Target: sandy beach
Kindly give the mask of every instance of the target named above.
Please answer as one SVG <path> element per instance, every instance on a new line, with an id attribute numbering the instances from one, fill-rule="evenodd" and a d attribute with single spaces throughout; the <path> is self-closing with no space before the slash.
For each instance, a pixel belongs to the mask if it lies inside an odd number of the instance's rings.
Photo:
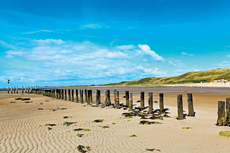
<path id="1" fill-rule="evenodd" d="M 61 100 L 34 94 L 24 94 L 12 95 L 5 92 L 0 92 L 0 152 L 4 153 L 13 152 L 26 152 L 30 153 L 49 152 L 78 152 L 77 146 L 81 145 L 91 147 L 87 152 L 98 153 L 108 153 L 112 152 L 123 153 L 133 153 L 150 152 L 145 149 L 156 149 L 152 152 L 174 153 L 203 152 L 203 153 L 212 152 L 229 152 L 230 148 L 230 138 L 219 136 L 219 131 L 230 131 L 230 128 L 226 126 L 216 126 L 217 116 L 217 102 L 221 100 L 225 101 L 226 98 L 230 96 L 228 92 L 228 88 L 224 89 L 196 89 L 190 88 L 188 89 L 180 88 L 180 90 L 168 91 L 164 93 L 164 100 L 165 108 L 169 108 L 170 118 L 164 118 L 160 120 L 143 119 L 145 120 L 159 122 L 163 124 L 140 125 L 141 117 L 126 118 L 121 114 L 129 111 L 121 109 L 115 109 L 110 107 L 104 108 L 87 106 L 86 103 L 82 104 L 68 101 Z M 176 98 L 177 94 L 183 94 L 183 99 L 184 113 L 188 114 L 187 103 L 187 92 L 193 92 L 194 109 L 196 113 L 195 117 L 187 117 L 183 120 L 178 120 L 174 117 L 177 116 L 177 102 Z M 144 88 L 133 88 L 134 92 L 134 106 L 140 106 L 136 101 L 140 99 L 138 93 Z M 149 89 L 144 90 L 149 91 L 153 90 L 154 96 L 153 99 L 159 101 L 158 92 L 154 91 L 159 89 Z M 24 98 L 30 98 L 29 103 L 24 103 L 27 101 L 14 100 L 19 97 Z M 125 103 L 124 93 L 120 92 L 120 103 Z M 78 128 L 88 129 L 91 131 L 73 131 Z M 159 104 L 154 102 L 153 109 L 159 109 Z M 92 122 L 97 119 L 101 119 L 104 121 L 99 123 Z M 65 122 L 75 122 L 68 126 L 62 124 Z M 147 92 L 145 98 L 145 105 L 148 106 L 147 97 Z M 45 126 L 45 124 L 54 124 L 57 126 Z M 111 92 L 111 100 L 113 104 L 113 93 Z M 95 93 L 93 93 L 93 101 L 95 101 Z M 77 134 L 83 134 L 82 137 L 78 137 Z M 189 129 L 181 129 L 184 127 L 189 127 Z M 104 101 L 102 92 L 101 100 Z M 114 90 L 115 87 L 111 87 L 111 91 Z M 132 135 L 136 135 L 136 137 L 129 137 Z M 110 87 L 100 87 L 104 89 Z M 108 128 L 103 128 L 103 126 L 108 126 Z M 202 92 L 203 90 L 207 90 L 207 92 Z M 165 90 L 163 88 L 158 91 Z M 41 108 L 44 110 L 37 110 Z"/>

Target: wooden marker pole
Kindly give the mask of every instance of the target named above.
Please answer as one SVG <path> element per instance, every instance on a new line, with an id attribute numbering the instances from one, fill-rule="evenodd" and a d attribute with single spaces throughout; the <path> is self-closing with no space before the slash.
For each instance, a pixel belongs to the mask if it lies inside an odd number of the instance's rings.
<path id="1" fill-rule="evenodd" d="M 149 112 L 147 113 L 151 114 L 153 111 L 153 94 L 154 93 L 150 92 L 148 94 L 148 100 L 149 108 Z"/>
<path id="2" fill-rule="evenodd" d="M 129 106 L 128 104 L 129 108 L 129 111 L 132 111 L 133 109 L 133 93 L 131 91 L 129 94 Z"/>
<path id="3" fill-rule="evenodd" d="M 220 126 L 226 125 L 225 110 L 225 101 L 218 101 L 218 114 L 217 125 Z"/>
<path id="4" fill-rule="evenodd" d="M 126 106 L 129 106 L 129 91 L 125 91 L 126 102 Z"/>
<path id="5" fill-rule="evenodd" d="M 226 123 L 230 123 L 230 98 L 226 98 Z"/>
<path id="6" fill-rule="evenodd" d="M 141 92 L 140 95 L 141 107 L 142 108 L 144 108 L 144 92 Z"/>
<path id="7" fill-rule="evenodd" d="M 163 113 L 164 109 L 164 104 L 163 97 L 163 93 L 159 93 L 159 104 L 160 112 Z"/>
<path id="8" fill-rule="evenodd" d="M 195 116 L 194 110 L 193 103 L 192 93 L 187 93 L 188 107 L 188 116 Z"/>
<path id="9" fill-rule="evenodd" d="M 101 99 L 100 90 L 96 90 L 96 105 L 99 105 L 101 103 Z"/>
<path id="10" fill-rule="evenodd" d="M 75 90 L 76 96 L 76 102 L 77 104 L 79 100 L 78 97 L 78 89 Z"/>
<path id="11" fill-rule="evenodd" d="M 178 118 L 176 119 L 180 120 L 183 120 L 183 103 L 182 96 L 183 95 L 179 94 L 177 96 L 177 100 L 178 114 Z"/>

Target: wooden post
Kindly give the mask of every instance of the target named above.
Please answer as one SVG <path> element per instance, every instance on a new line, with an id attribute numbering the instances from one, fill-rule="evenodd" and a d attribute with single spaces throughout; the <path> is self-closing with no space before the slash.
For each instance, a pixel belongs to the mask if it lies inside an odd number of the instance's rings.
<path id="1" fill-rule="evenodd" d="M 125 91 L 126 102 L 126 106 L 129 106 L 129 91 Z"/>
<path id="2" fill-rule="evenodd" d="M 87 90 L 87 103 L 89 106 L 90 102 L 90 90 Z"/>
<path id="3" fill-rule="evenodd" d="M 147 113 L 151 114 L 153 111 L 153 92 L 149 92 L 148 95 L 148 100 L 149 108 L 149 112 Z"/>
<path id="4" fill-rule="evenodd" d="M 164 109 L 163 95 L 163 93 L 159 93 L 159 104 L 160 112 L 163 113 Z"/>
<path id="5" fill-rule="evenodd" d="M 129 108 L 129 111 L 132 111 L 133 109 L 133 93 L 131 91 L 129 94 L 129 106 L 128 104 Z"/>
<path id="6" fill-rule="evenodd" d="M 23 89 L 23 85 L 22 88 L 22 95 L 24 93 Z"/>
<path id="7" fill-rule="evenodd" d="M 188 107 L 188 116 L 195 116 L 194 110 L 193 103 L 192 93 L 187 93 Z"/>
<path id="8" fill-rule="evenodd" d="M 218 101 L 218 114 L 217 125 L 221 126 L 226 125 L 225 110 L 225 101 Z"/>
<path id="9" fill-rule="evenodd" d="M 106 106 L 110 106 L 111 105 L 110 94 L 110 90 L 107 90 L 106 99 Z"/>
<path id="10" fill-rule="evenodd" d="M 226 98 L 226 123 L 230 123 L 230 98 Z"/>
<path id="11" fill-rule="evenodd" d="M 144 108 L 144 92 L 141 92 L 140 95 L 141 107 L 142 108 Z"/>
<path id="12" fill-rule="evenodd" d="M 27 87 L 25 85 L 25 93 L 27 93 Z"/>
<path id="13" fill-rule="evenodd" d="M 74 101 L 74 89 L 72 89 L 72 99 L 71 99 L 73 103 Z"/>
<path id="14" fill-rule="evenodd" d="M 87 104 L 91 104 L 92 102 L 92 90 L 88 90 L 88 93 Z"/>
<path id="15" fill-rule="evenodd" d="M 64 89 L 65 92 L 64 95 L 65 93 L 64 100 L 67 100 L 67 89 Z"/>
<path id="16" fill-rule="evenodd" d="M 183 103 L 182 96 L 183 95 L 179 94 L 177 96 L 177 100 L 178 114 L 178 118 L 176 119 L 180 120 L 183 120 Z"/>
<path id="17" fill-rule="evenodd" d="M 86 88 L 85 91 L 85 101 L 88 105 L 88 92 Z"/>
<path id="18" fill-rule="evenodd" d="M 83 103 L 83 90 L 80 90 L 80 103 Z"/>
<path id="19" fill-rule="evenodd" d="M 63 89 L 60 89 L 60 99 L 63 100 Z"/>
<path id="20" fill-rule="evenodd" d="M 74 90 L 76 91 L 76 103 L 78 103 L 78 89 Z"/>
<path id="21" fill-rule="evenodd" d="M 8 95 L 9 93 L 9 86 L 8 88 Z"/>
<path id="22" fill-rule="evenodd" d="M 14 95 L 16 91 L 16 90 L 15 86 L 14 89 Z"/>
<path id="23" fill-rule="evenodd" d="M 18 95 L 18 85 L 16 88 L 16 92 Z"/>
<path id="24" fill-rule="evenodd" d="M 118 90 L 114 90 L 114 106 L 116 106 L 116 91 Z"/>
<path id="25" fill-rule="evenodd" d="M 104 98 L 105 106 L 107 106 L 107 95 L 106 97 L 107 93 L 107 90 L 105 90 L 104 93 Z"/>
<path id="26" fill-rule="evenodd" d="M 116 91 L 116 104 L 115 102 L 116 106 L 115 104 L 116 108 L 119 108 L 119 91 Z"/>
<path id="27" fill-rule="evenodd" d="M 13 88 L 11 86 L 11 94 L 13 94 Z"/>
<path id="28" fill-rule="evenodd" d="M 68 100 L 71 101 L 71 96 L 70 89 L 68 89 Z"/>
<path id="29" fill-rule="evenodd" d="M 101 103 L 101 99 L 100 90 L 96 90 L 96 105 L 99 105 Z"/>

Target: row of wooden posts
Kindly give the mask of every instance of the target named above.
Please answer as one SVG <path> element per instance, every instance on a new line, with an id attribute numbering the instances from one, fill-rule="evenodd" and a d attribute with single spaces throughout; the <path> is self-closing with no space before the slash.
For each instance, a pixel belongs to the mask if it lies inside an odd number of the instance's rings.
<path id="1" fill-rule="evenodd" d="M 63 100 L 68 100 L 73 102 L 77 102 L 84 103 L 83 96 L 83 92 L 85 96 L 85 102 L 88 104 L 92 104 L 93 101 L 92 90 L 86 90 L 88 89 L 83 90 L 79 90 L 80 98 L 78 96 L 78 89 L 43 89 L 45 90 L 38 89 L 36 89 L 31 92 L 38 94 L 42 94 L 45 96 L 47 96 Z M 184 119 L 182 95 L 180 94 L 178 95 L 177 96 L 178 117 L 179 121 L 180 120 Z M 133 93 L 129 91 L 125 91 L 125 95 L 124 98 L 126 98 L 125 105 L 130 109 L 128 110 L 133 110 Z M 188 116 L 195 116 L 194 110 L 193 103 L 192 93 L 187 93 L 188 105 Z M 113 103 L 111 103 L 110 94 L 110 90 L 105 90 L 104 93 L 104 104 L 105 106 L 109 106 Z M 148 95 L 149 113 L 153 113 L 153 92 L 148 92 Z M 160 112 L 163 112 L 164 108 L 164 95 L 163 93 L 159 93 L 159 107 Z M 120 105 L 119 102 L 119 91 L 115 90 L 114 91 L 114 106 L 118 109 Z M 101 103 L 101 92 L 100 90 L 96 90 L 96 105 L 102 104 Z M 144 99 L 145 92 L 140 92 L 140 107 L 144 109 L 145 105 Z M 74 90 L 76 95 L 74 100 Z M 68 97 L 67 95 L 68 92 Z"/>
<path id="2" fill-rule="evenodd" d="M 13 87 L 9 88 L 9 86 L 7 90 L 8 94 L 12 93 L 10 94 L 19 94 L 19 92 L 18 88 L 19 90 L 18 85 L 17 87 Z M 22 95 L 24 93 L 31 93 L 32 89 L 32 85 L 30 88 L 29 86 L 27 87 L 25 86 L 24 88 L 22 85 L 21 91 Z"/>
<path id="3" fill-rule="evenodd" d="M 230 98 L 226 98 L 226 104 L 225 106 L 225 101 L 218 101 L 218 112 L 217 112 L 218 114 L 217 125 L 221 126 L 226 125 L 230 126 Z"/>

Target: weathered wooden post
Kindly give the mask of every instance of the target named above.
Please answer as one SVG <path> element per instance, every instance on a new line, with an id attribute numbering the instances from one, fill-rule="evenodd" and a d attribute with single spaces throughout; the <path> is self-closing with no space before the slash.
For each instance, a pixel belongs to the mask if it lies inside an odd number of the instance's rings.
<path id="1" fill-rule="evenodd" d="M 144 108 L 144 92 L 141 92 L 140 95 L 141 107 L 142 108 Z"/>
<path id="2" fill-rule="evenodd" d="M 86 88 L 85 91 L 85 101 L 88 105 L 88 92 Z"/>
<path id="3" fill-rule="evenodd" d="M 29 95 L 29 85 L 27 88 L 27 92 Z"/>
<path id="4" fill-rule="evenodd" d="M 21 89 L 22 91 L 22 95 L 24 92 L 23 87 L 24 89 L 23 85 Z"/>
<path id="5" fill-rule="evenodd" d="M 74 102 L 74 89 L 72 89 L 72 102 Z"/>
<path id="6" fill-rule="evenodd" d="M 8 89 L 7 88 L 8 91 L 8 95 L 9 93 L 9 86 Z"/>
<path id="7" fill-rule="evenodd" d="M 107 90 L 106 94 L 107 92 L 106 97 L 106 106 L 110 106 L 111 105 L 110 94 L 110 90 Z"/>
<path id="8" fill-rule="evenodd" d="M 60 99 L 63 100 L 63 89 L 60 89 Z"/>
<path id="9" fill-rule="evenodd" d="M 107 104 L 107 99 L 106 94 L 107 96 L 107 90 L 104 90 L 104 97 L 105 107 Z"/>
<path id="10" fill-rule="evenodd" d="M 16 88 L 16 92 L 18 95 L 18 85 Z"/>
<path id="11" fill-rule="evenodd" d="M 71 101 L 71 96 L 70 89 L 68 89 L 68 100 Z"/>
<path id="12" fill-rule="evenodd" d="M 163 93 L 159 93 L 159 104 L 160 112 L 163 113 L 164 109 L 164 104 L 163 97 Z"/>
<path id="13" fill-rule="evenodd" d="M 67 89 L 64 89 L 65 93 L 64 92 L 65 95 L 64 100 L 67 100 Z"/>
<path id="14" fill-rule="evenodd" d="M 96 90 L 96 105 L 99 105 L 101 103 L 101 99 L 100 90 Z"/>
<path id="15" fill-rule="evenodd" d="M 147 113 L 151 114 L 153 111 L 153 92 L 149 92 L 148 95 L 148 100 L 149 108 L 149 112 Z"/>
<path id="16" fill-rule="evenodd" d="M 13 94 L 13 88 L 11 86 L 11 94 Z"/>
<path id="17" fill-rule="evenodd" d="M 133 109 L 133 93 L 131 91 L 129 94 L 129 106 L 128 104 L 129 108 L 129 111 L 132 111 Z"/>
<path id="18" fill-rule="evenodd" d="M 116 91 L 118 90 L 114 90 L 114 106 L 116 106 Z"/>
<path id="19" fill-rule="evenodd" d="M 177 100 L 178 114 L 178 118 L 176 119 L 180 120 L 183 120 L 184 116 L 183 118 L 183 103 L 182 96 L 183 95 L 179 94 L 177 96 Z"/>
<path id="20" fill-rule="evenodd" d="M 116 103 L 115 107 L 118 108 L 119 108 L 119 91 L 116 91 L 116 100 L 115 105 Z"/>
<path id="21" fill-rule="evenodd" d="M 187 93 L 188 107 L 188 116 L 195 116 L 194 110 L 193 103 L 192 93 Z"/>
<path id="22" fill-rule="evenodd" d="M 230 98 L 226 98 L 226 123 L 230 123 Z"/>
<path id="23" fill-rule="evenodd" d="M 129 106 L 129 91 L 125 91 L 126 102 L 126 106 Z"/>
<path id="24" fill-rule="evenodd" d="M 90 97 L 89 100 L 91 104 L 93 101 L 92 89 L 91 91 L 90 89 Z"/>
<path id="25" fill-rule="evenodd" d="M 79 100 L 78 97 L 78 89 L 74 90 L 76 91 L 76 102 L 77 104 Z"/>
<path id="26" fill-rule="evenodd" d="M 226 125 L 225 110 L 225 101 L 218 101 L 218 114 L 217 125 L 221 126 Z"/>
<path id="27" fill-rule="evenodd" d="M 25 93 L 27 93 L 27 87 L 25 85 Z"/>
<path id="28" fill-rule="evenodd" d="M 87 97 L 88 95 L 87 100 L 87 104 L 91 104 L 92 102 L 92 90 L 88 90 Z"/>
<path id="29" fill-rule="evenodd" d="M 80 103 L 83 103 L 83 90 L 80 90 Z"/>
<path id="30" fill-rule="evenodd" d="M 14 87 L 14 95 L 16 92 L 16 87 Z"/>

